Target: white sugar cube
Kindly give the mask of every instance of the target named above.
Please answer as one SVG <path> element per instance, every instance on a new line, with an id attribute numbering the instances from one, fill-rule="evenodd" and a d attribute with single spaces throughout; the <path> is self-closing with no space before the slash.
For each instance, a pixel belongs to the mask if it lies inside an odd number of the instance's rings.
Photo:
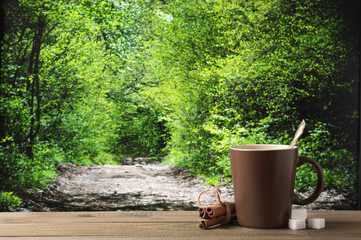
<path id="1" fill-rule="evenodd" d="M 325 228 L 325 219 L 323 218 L 309 218 L 307 222 L 308 229 L 309 228 L 316 229 L 320 229 Z"/>
<path id="2" fill-rule="evenodd" d="M 302 220 L 306 220 L 307 216 L 307 209 L 303 208 L 299 208 L 301 209 L 292 209 L 291 214 L 291 219 Z"/>
<path id="3" fill-rule="evenodd" d="M 289 229 L 296 230 L 305 229 L 306 227 L 306 222 L 305 220 L 293 219 L 289 219 L 288 225 Z"/>

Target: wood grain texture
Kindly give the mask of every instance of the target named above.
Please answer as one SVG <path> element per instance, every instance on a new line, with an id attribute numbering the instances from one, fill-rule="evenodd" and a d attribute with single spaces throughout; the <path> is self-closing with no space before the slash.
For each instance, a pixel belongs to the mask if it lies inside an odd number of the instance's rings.
<path id="1" fill-rule="evenodd" d="M 287 229 L 249 229 L 240 227 L 235 223 L 207 230 L 200 230 L 198 227 L 199 221 L 197 212 L 137 212 L 50 212 L 38 213 L 34 212 L 28 213 L 0 213 L 0 239 L 25 240 L 44 239 L 48 240 L 71 239 L 90 240 L 101 239 L 107 240 L 116 239 L 206 239 L 316 239 L 361 239 L 361 211 L 312 211 L 308 213 L 308 217 L 322 217 L 326 219 L 326 229 L 316 230 L 309 229 L 296 231 Z"/>

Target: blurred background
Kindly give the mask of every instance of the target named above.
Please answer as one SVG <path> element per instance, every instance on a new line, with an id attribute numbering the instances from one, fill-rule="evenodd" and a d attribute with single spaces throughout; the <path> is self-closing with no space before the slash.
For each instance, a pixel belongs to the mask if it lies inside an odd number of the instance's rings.
<path id="1" fill-rule="evenodd" d="M 57 168 L 66 162 L 76 165 L 119 165 L 124 158 L 146 157 L 150 162 L 176 165 L 213 186 L 231 186 L 231 175 L 228 150 L 231 145 L 268 143 L 289 144 L 299 123 L 304 118 L 308 126 L 298 144 L 300 154 L 315 158 L 323 168 L 325 177 L 325 190 L 342 194 L 347 201 L 334 208 L 356 209 L 358 201 L 358 183 L 360 143 L 360 4 L 358 0 L 341 1 L 333 0 L 267 0 L 263 1 L 223 0 L 109 0 L 105 1 L 85 0 L 2 0 L 1 13 L 0 164 L 0 211 L 19 211 L 31 193 L 48 188 L 58 174 Z M 316 184 L 316 176 L 311 166 L 304 165 L 297 170 L 296 188 L 298 192 L 307 194 L 311 186 Z"/>

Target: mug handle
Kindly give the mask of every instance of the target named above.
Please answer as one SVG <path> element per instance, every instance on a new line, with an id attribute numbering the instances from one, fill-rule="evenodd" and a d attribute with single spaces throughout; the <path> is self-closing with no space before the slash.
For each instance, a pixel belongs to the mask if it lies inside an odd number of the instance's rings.
<path id="1" fill-rule="evenodd" d="M 308 198 L 303 200 L 304 199 L 300 199 L 295 193 L 293 203 L 299 205 L 306 205 L 311 203 L 315 201 L 319 196 L 323 189 L 324 183 L 324 177 L 323 172 L 320 166 L 314 159 L 307 157 L 300 156 L 297 168 L 298 167 L 306 163 L 309 163 L 313 165 L 313 166 L 316 170 L 318 179 L 316 188 L 312 195 Z"/>

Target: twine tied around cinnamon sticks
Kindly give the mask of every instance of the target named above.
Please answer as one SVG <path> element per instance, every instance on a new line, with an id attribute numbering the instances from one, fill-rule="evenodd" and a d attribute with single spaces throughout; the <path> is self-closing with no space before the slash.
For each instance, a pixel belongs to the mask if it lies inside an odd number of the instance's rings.
<path id="1" fill-rule="evenodd" d="M 201 192 L 198 196 L 197 203 L 198 201 L 199 208 L 198 213 L 199 211 L 199 216 L 202 220 L 199 226 L 202 229 L 206 229 L 212 226 L 218 225 L 229 224 L 232 220 L 236 218 L 236 211 L 234 202 L 227 202 L 223 200 L 219 187 L 214 189 L 207 189 Z M 205 206 L 201 204 L 200 199 L 203 193 L 211 191 L 216 194 L 217 202 L 213 205 L 209 206 Z"/>

